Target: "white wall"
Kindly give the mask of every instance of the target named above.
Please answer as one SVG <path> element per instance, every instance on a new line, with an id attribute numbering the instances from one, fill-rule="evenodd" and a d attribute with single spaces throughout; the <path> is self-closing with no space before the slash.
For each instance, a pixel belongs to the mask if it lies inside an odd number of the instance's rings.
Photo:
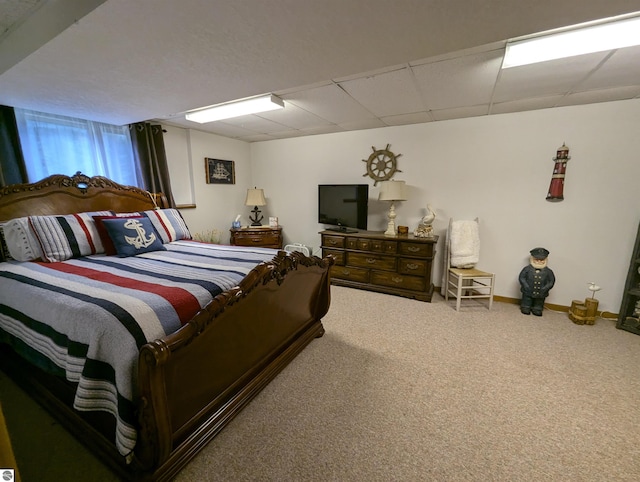
<path id="1" fill-rule="evenodd" d="M 196 209 L 181 209 L 182 214 L 192 234 L 217 229 L 222 232 L 221 242 L 225 244 L 229 242 L 229 229 L 237 214 L 243 214 L 244 223 L 248 222 L 248 210 L 244 205 L 247 188 L 252 187 L 250 155 L 250 147 L 248 143 L 206 133 L 199 131 L 182 129 L 184 135 L 174 132 L 180 128 L 164 126 L 172 135 L 164 138 L 167 152 L 173 151 L 182 152 L 174 143 L 179 142 L 187 143 L 186 149 L 190 154 L 190 159 L 167 158 L 171 164 L 170 172 L 187 170 L 192 166 L 193 190 L 192 196 L 196 205 Z M 205 173 L 205 158 L 212 158 L 235 161 L 235 181 L 234 185 L 207 184 Z M 176 200 L 187 198 L 181 191 L 175 194 Z M 174 187 L 172 181 L 172 189 L 179 191 L 184 188 L 184 183 Z"/>
<path id="2" fill-rule="evenodd" d="M 247 148 L 219 137 L 198 133 L 199 153 L 194 155 L 197 180 L 204 175 L 198 174 L 198 158 L 243 155 L 250 163 L 243 186 L 238 185 L 230 198 L 221 198 L 211 193 L 219 187 L 204 185 L 196 187 L 197 214 L 184 211 L 188 223 L 201 223 L 208 215 L 229 225 L 234 216 L 227 211 L 241 209 L 245 188 L 253 183 L 265 189 L 268 204 L 264 214 L 278 216 L 284 231 L 285 242 L 301 242 L 317 249 L 320 243 L 319 232 L 324 226 L 317 224 L 317 185 L 321 183 L 370 183 L 369 229 L 383 231 L 386 227 L 388 204 L 376 200 L 379 190 L 365 174 L 365 161 L 374 148 L 384 148 L 388 143 L 392 152 L 399 154 L 397 179 L 405 180 L 410 188 L 408 201 L 396 204 L 396 225 L 408 225 L 412 231 L 424 213 L 427 202 L 437 211 L 435 230 L 440 236 L 433 280 L 436 285 L 441 285 L 443 240 L 449 218 L 464 219 L 481 218 L 481 251 L 479 267 L 496 272 L 496 295 L 519 298 L 518 272 L 528 261 L 528 250 L 541 245 L 550 250 L 549 266 L 554 270 L 557 282 L 546 302 L 563 305 L 590 295 L 586 285 L 593 280 L 604 289 L 597 294 L 601 310 L 618 312 L 640 215 L 640 204 L 637 199 L 640 176 L 640 100 L 633 100 L 474 118 L 253 143 Z M 557 204 L 545 201 L 554 165 L 552 158 L 564 141 L 570 149 L 564 192 L 565 200 Z M 202 204 L 204 198 L 222 203 L 223 216 Z M 227 144 L 232 150 L 225 156 L 214 151 Z M 201 209 L 209 210 L 204 217 Z"/>

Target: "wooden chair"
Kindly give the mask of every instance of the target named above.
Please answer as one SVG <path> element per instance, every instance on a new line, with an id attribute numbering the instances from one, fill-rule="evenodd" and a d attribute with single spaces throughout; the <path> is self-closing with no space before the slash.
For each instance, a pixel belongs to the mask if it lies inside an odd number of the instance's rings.
<path id="1" fill-rule="evenodd" d="M 445 300 L 448 301 L 450 296 L 456 299 L 456 311 L 460 311 L 461 301 L 465 299 L 488 299 L 488 309 L 491 310 L 493 298 L 495 279 L 495 274 L 477 269 L 473 260 L 474 256 L 469 257 L 471 261 L 463 266 L 452 266 L 452 256 L 455 260 L 455 252 L 452 254 L 451 237 L 451 233 L 454 220 L 450 219 L 445 244 L 445 259 L 446 264 L 445 269 L 444 290 Z M 478 223 L 477 217 L 474 222 Z M 479 253 L 479 242 L 478 244 L 478 255 Z"/>

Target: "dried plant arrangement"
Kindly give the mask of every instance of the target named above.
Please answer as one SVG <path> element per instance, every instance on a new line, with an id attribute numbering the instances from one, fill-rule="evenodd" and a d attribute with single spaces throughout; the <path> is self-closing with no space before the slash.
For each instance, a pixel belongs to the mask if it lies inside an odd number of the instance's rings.
<path id="1" fill-rule="evenodd" d="M 197 233 L 193 234 L 193 239 L 197 241 L 202 242 L 213 244 L 220 244 L 221 235 L 221 231 L 217 229 L 211 229 L 213 230 L 208 230 L 201 233 Z"/>

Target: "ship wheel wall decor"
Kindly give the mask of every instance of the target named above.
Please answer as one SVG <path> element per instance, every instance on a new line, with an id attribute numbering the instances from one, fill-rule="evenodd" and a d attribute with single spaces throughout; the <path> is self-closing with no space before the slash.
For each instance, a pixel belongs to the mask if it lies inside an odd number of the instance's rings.
<path id="1" fill-rule="evenodd" d="M 378 181 L 385 181 L 391 179 L 396 172 L 403 172 L 397 168 L 397 159 L 403 154 L 395 154 L 389 150 L 390 145 L 388 143 L 385 149 L 377 149 L 372 146 L 373 153 L 368 157 L 370 158 L 361 160 L 366 163 L 367 171 L 363 176 L 368 176 L 374 179 L 374 186 L 377 186 Z"/>

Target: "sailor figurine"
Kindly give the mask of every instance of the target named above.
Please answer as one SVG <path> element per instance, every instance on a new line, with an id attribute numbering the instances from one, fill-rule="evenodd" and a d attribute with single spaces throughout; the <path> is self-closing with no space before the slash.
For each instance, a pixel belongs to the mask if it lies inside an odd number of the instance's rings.
<path id="1" fill-rule="evenodd" d="M 548 250 L 541 247 L 530 250 L 530 264 L 522 269 L 519 275 L 519 280 L 521 287 L 522 296 L 521 305 L 521 313 L 528 315 L 532 313 L 536 316 L 542 316 L 544 301 L 550 290 L 555 285 L 555 277 L 553 271 L 547 267 L 547 258 L 549 254 Z"/>

